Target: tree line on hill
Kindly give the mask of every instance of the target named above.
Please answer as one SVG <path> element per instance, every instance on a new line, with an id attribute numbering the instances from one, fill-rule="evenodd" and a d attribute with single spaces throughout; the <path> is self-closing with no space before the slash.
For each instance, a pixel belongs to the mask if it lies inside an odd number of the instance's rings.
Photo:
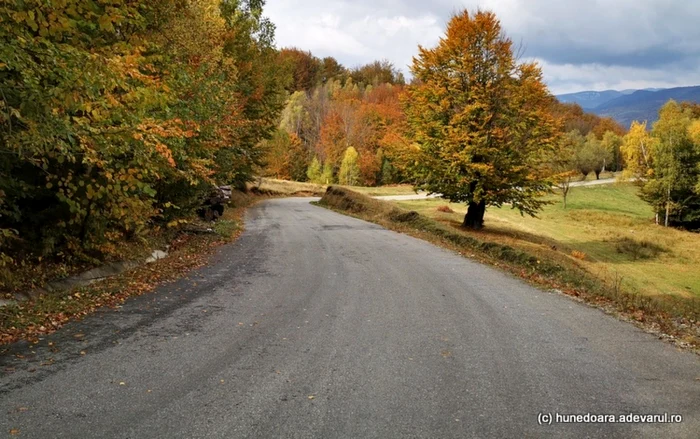
<path id="1" fill-rule="evenodd" d="M 407 182 L 412 180 L 406 171 L 406 164 L 413 142 L 409 135 L 405 114 L 406 108 L 401 101 L 407 89 L 403 76 L 388 61 L 378 61 L 350 70 L 341 65 L 333 58 L 320 59 L 298 49 L 281 49 L 280 56 L 285 69 L 295 78 L 289 88 L 290 96 L 280 118 L 278 129 L 273 138 L 264 144 L 268 151 L 264 173 L 272 177 L 302 181 L 351 184 L 338 176 L 346 149 L 352 148 L 357 155 L 358 179 L 351 183 L 369 186 Z M 598 174 L 604 169 L 615 171 L 621 168 L 619 141 L 625 130 L 611 118 L 603 118 L 583 111 L 579 104 L 563 104 L 552 98 L 548 104 L 552 113 L 558 120 L 562 130 L 578 140 L 585 138 L 576 144 L 577 158 L 572 167 L 579 169 L 584 176 L 591 172 Z"/>
<path id="2" fill-rule="evenodd" d="M 281 49 L 279 56 L 281 69 L 292 79 L 288 86 L 289 97 L 280 118 L 277 130 L 262 146 L 267 152 L 264 174 L 278 178 L 329 184 L 339 182 L 343 184 L 372 186 L 400 182 L 403 178 L 397 153 L 408 145 L 405 134 L 405 119 L 399 100 L 405 85 L 403 74 L 387 61 L 376 61 L 350 70 L 330 57 L 319 59 L 312 54 L 295 48 Z"/>

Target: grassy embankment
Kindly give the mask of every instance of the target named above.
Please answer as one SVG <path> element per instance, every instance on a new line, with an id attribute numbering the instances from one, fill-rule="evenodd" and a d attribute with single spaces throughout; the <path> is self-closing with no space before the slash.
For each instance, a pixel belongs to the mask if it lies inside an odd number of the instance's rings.
<path id="1" fill-rule="evenodd" d="M 630 185 L 606 185 L 601 186 L 574 188 L 569 195 L 568 208 L 564 210 L 559 197 L 552 197 L 553 204 L 545 208 L 539 218 L 522 217 L 509 207 L 487 209 L 486 229 L 482 231 L 468 231 L 459 227 L 465 211 L 465 206 L 435 199 L 393 202 L 381 202 L 341 188 L 330 189 L 322 200 L 321 204 L 448 247 L 467 255 L 504 268 L 535 283 L 560 290 L 639 323 L 649 329 L 669 334 L 682 343 L 700 346 L 700 254 L 700 235 L 653 225 L 651 210 L 637 198 L 634 187 Z"/>
<path id="2" fill-rule="evenodd" d="M 234 240 L 243 230 L 242 215 L 247 207 L 262 199 L 270 197 L 309 195 L 320 195 L 320 189 L 306 186 L 268 182 L 259 187 L 251 184 L 248 193 L 233 192 L 231 201 L 222 218 L 212 224 L 204 223 L 194 217 L 178 228 L 155 230 L 138 241 L 120 243 L 118 251 L 105 260 L 32 260 L 22 264 L 20 269 L 0 275 L 0 298 L 11 299 L 18 294 L 34 290 L 31 299 L 0 307 L 0 345 L 23 339 L 37 341 L 40 336 L 53 332 L 69 321 L 79 319 L 103 306 L 118 306 L 130 297 L 150 292 L 161 283 L 172 281 L 205 264 L 208 256 L 217 246 Z M 82 287 L 66 290 L 48 292 L 41 290 L 47 282 L 67 277 L 114 260 L 144 260 L 153 249 L 164 249 L 168 246 L 168 257 L 146 265 L 142 265 L 116 276 Z"/>

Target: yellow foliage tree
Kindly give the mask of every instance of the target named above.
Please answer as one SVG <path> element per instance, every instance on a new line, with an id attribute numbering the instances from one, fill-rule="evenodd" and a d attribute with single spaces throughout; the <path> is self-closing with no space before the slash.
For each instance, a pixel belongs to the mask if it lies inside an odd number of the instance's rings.
<path id="1" fill-rule="evenodd" d="M 462 226 L 478 229 L 482 227 L 486 206 L 501 206 L 507 202 L 521 212 L 534 215 L 545 203 L 540 195 L 550 190 L 549 169 L 544 162 L 550 151 L 558 147 L 558 129 L 550 111 L 552 98 L 543 81 L 540 68 L 535 63 L 518 63 L 513 51 L 513 42 L 504 35 L 500 22 L 493 13 L 481 11 L 474 13 L 464 11 L 453 16 L 448 25 L 446 34 L 433 49 L 420 47 L 411 69 L 416 81 L 408 88 L 404 102 L 409 126 L 420 150 L 414 173 L 417 184 L 428 192 L 440 193 L 452 202 L 465 202 L 469 207 Z"/>

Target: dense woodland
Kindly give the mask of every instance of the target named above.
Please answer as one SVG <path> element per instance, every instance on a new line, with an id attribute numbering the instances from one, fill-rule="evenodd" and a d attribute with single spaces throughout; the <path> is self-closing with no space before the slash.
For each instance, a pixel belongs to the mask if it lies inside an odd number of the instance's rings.
<path id="1" fill-rule="evenodd" d="M 697 105 L 668 103 L 654 127 L 634 123 L 629 133 L 613 120 L 585 113 L 577 104 L 561 104 L 547 91 L 537 65 L 518 62 L 493 13 L 457 13 L 435 49 L 418 48 L 410 82 L 388 61 L 376 61 L 363 66 L 345 67 L 332 57 L 320 58 L 299 48 L 276 49 L 273 24 L 264 18 L 264 0 L 64 0 L 60 1 L 26 0 L 0 5 L 0 263 L 7 267 L 25 257 L 100 257 L 115 252 L 119 242 L 137 239 L 153 230 L 175 226 L 192 215 L 213 185 L 229 184 L 242 188 L 259 175 L 327 184 L 372 185 L 410 183 L 480 208 L 480 217 L 470 225 L 480 227 L 485 206 L 508 203 L 531 215 L 541 207 L 540 197 L 556 184 L 566 196 L 570 181 L 606 170 L 620 171 L 640 185 L 641 196 L 653 206 L 666 224 L 697 225 L 700 217 L 700 112 Z"/>
<path id="2" fill-rule="evenodd" d="M 263 155 L 259 143 L 273 132 L 286 99 L 284 78 L 279 77 L 272 24 L 263 17 L 261 0 L 68 0 L 58 1 L 28 0 L 2 3 L 0 7 L 0 225 L 3 264 L 12 264 L 11 258 L 28 250 L 39 256 L 70 255 L 97 257 L 114 252 L 118 243 L 145 235 L 149 230 L 176 225 L 179 219 L 190 215 L 213 184 L 244 185 L 252 176 Z"/>

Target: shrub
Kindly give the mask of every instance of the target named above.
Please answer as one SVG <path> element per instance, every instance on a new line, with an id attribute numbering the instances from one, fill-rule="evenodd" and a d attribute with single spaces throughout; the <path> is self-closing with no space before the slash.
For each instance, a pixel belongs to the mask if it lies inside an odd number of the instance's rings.
<path id="1" fill-rule="evenodd" d="M 586 253 L 579 251 L 575 250 L 571 252 L 571 256 L 577 259 L 581 260 L 585 260 L 587 256 Z"/>
<path id="2" fill-rule="evenodd" d="M 618 253 L 630 256 L 633 260 L 654 258 L 666 250 L 664 247 L 646 240 L 637 240 L 627 237 L 619 239 L 616 245 L 616 249 Z"/>

